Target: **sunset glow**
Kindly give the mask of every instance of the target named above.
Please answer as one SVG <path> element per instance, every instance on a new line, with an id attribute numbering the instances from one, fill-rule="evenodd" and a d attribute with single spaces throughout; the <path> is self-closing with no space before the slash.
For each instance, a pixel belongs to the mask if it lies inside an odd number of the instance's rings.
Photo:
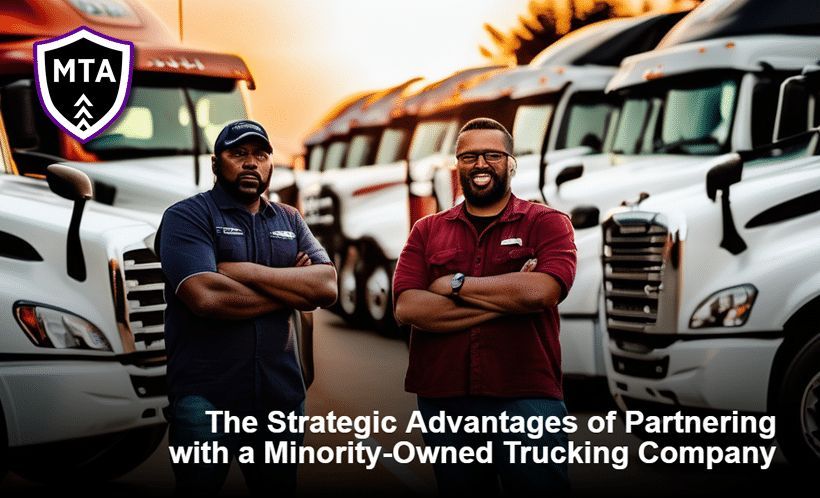
<path id="1" fill-rule="evenodd" d="M 510 31 L 518 22 L 518 16 L 526 13 L 529 2 L 561 4 L 560 0 L 549 2 L 542 0 L 340 0 L 183 0 L 183 42 L 196 46 L 241 55 L 252 69 L 258 88 L 252 94 L 252 114 L 270 130 L 279 151 L 287 155 L 300 152 L 302 139 L 315 123 L 340 100 L 354 93 L 384 88 L 418 76 L 434 80 L 466 67 L 486 65 L 489 61 L 480 54 L 479 45 L 492 46 L 483 24 L 488 23 L 503 31 Z M 179 24 L 178 2 L 173 0 L 142 0 L 176 30 Z M 636 14 L 644 5 L 644 0 L 622 0 L 617 9 L 621 15 Z M 654 8 L 666 9 L 673 0 L 655 0 L 647 3 Z M 577 8 L 584 8 L 584 2 L 575 0 Z"/>

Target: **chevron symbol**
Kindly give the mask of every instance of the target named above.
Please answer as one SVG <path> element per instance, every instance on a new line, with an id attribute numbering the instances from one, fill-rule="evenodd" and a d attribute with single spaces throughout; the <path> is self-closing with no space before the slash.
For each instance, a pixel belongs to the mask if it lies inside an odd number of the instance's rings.
<path id="1" fill-rule="evenodd" d="M 74 116 L 75 119 L 80 117 L 84 115 L 88 118 L 90 119 L 93 117 L 86 107 L 82 107 Z"/>
<path id="2" fill-rule="evenodd" d="M 86 105 L 89 107 L 93 107 L 93 105 L 90 101 L 85 94 L 82 94 L 78 100 L 74 105 L 74 107 L 77 107 L 84 103 Z"/>
<path id="3" fill-rule="evenodd" d="M 87 122 L 85 118 L 84 118 L 77 124 L 77 128 L 83 130 L 88 129 L 90 128 L 90 124 Z"/>

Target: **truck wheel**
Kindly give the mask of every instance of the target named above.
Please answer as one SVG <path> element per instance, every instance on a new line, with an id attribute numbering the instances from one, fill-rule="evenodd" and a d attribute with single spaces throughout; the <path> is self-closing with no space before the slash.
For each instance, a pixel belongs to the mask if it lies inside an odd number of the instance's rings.
<path id="1" fill-rule="evenodd" d="M 790 462 L 797 465 L 816 468 L 820 465 L 820 337 L 816 337 L 809 345 L 803 348 L 788 368 L 784 376 L 776 409 L 778 436 L 778 440 L 785 455 Z"/>
<path id="2" fill-rule="evenodd" d="M 363 292 L 361 288 L 359 274 L 360 276 L 361 256 L 360 251 L 353 245 L 348 246 L 344 262 L 339 273 L 339 293 L 338 291 L 339 310 L 343 318 L 351 324 L 355 326 L 360 324 L 362 320 L 363 310 Z"/>
<path id="3" fill-rule="evenodd" d="M 19 449 L 19 456 L 16 450 L 12 470 L 26 479 L 45 484 L 63 484 L 97 482 L 107 481 L 121 476 L 136 468 L 153 454 L 164 438 L 167 424 L 139 428 L 121 433 L 52 444 L 39 445 Z"/>
<path id="4" fill-rule="evenodd" d="M 398 327 L 393 315 L 392 290 L 392 279 L 394 264 L 383 257 L 379 258 L 368 273 L 365 285 L 365 301 L 369 318 L 373 326 L 380 334 L 393 337 L 397 335 Z"/>

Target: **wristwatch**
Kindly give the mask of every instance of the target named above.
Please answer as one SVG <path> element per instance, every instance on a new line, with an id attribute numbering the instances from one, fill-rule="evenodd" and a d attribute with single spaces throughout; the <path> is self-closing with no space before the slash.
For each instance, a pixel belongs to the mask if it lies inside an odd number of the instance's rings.
<path id="1" fill-rule="evenodd" d="M 465 277 L 464 273 L 456 273 L 451 280 L 451 284 L 450 282 L 452 292 L 452 296 L 458 296 L 461 289 L 464 283 Z"/>

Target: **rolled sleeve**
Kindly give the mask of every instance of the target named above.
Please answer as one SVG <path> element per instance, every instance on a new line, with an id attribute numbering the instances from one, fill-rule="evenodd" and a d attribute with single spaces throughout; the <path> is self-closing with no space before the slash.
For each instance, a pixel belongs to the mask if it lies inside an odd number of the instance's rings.
<path id="1" fill-rule="evenodd" d="M 427 220 L 423 219 L 415 223 L 408 238 L 407 242 L 399 257 L 393 277 L 393 299 L 394 307 L 401 293 L 407 290 L 416 289 L 426 290 L 430 284 L 429 279 L 428 266 L 424 255 L 427 237 Z"/>
<path id="2" fill-rule="evenodd" d="M 313 264 L 332 264 L 327 252 L 321 245 L 312 233 L 304 220 L 298 212 L 294 210 L 292 214 L 294 218 L 293 223 L 296 229 L 298 244 L 298 250 L 307 254 Z"/>
<path id="3" fill-rule="evenodd" d="M 539 219 L 535 230 L 536 238 L 536 256 L 538 261 L 534 271 L 545 273 L 556 279 L 560 285 L 562 290 L 559 302 L 566 298 L 573 284 L 576 272 L 577 251 L 574 239 L 574 231 L 569 217 L 563 213 L 554 211 L 543 214 Z"/>
<path id="4" fill-rule="evenodd" d="M 184 211 L 176 206 L 169 209 L 164 213 L 160 228 L 159 255 L 163 272 L 171 288 L 176 292 L 181 284 L 188 278 L 197 274 L 217 271 L 213 238 L 207 217 L 192 211 Z"/>

